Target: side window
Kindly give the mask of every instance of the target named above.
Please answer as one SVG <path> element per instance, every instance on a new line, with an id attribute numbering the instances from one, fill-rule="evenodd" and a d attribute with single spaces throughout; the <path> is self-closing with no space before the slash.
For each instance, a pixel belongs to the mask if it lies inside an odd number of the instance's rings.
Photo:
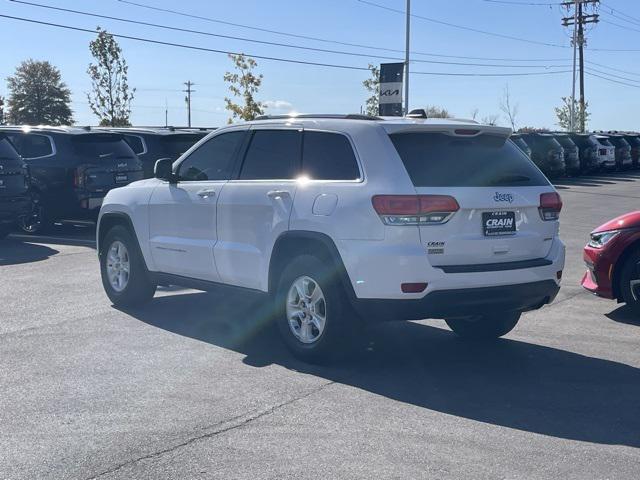
<path id="1" fill-rule="evenodd" d="M 35 134 L 20 134 L 15 137 L 14 142 L 22 157 L 29 159 L 32 158 L 44 157 L 53 154 L 53 149 L 52 144 L 49 138 L 43 135 Z"/>
<path id="2" fill-rule="evenodd" d="M 255 130 L 243 163 L 239 178 L 245 180 L 268 179 L 292 179 L 297 176 L 300 156 L 300 149 L 301 133 L 296 130 Z"/>
<path id="3" fill-rule="evenodd" d="M 23 154 L 24 158 L 31 158 L 42 157 L 53 154 L 53 151 L 50 139 L 46 136 L 34 134 L 26 134 L 22 140 Z"/>
<path id="4" fill-rule="evenodd" d="M 357 180 L 360 176 L 356 158 L 349 140 L 343 135 L 335 133 L 317 132 L 309 131 L 304 133 L 303 159 L 302 172 L 310 178 L 320 180 Z"/>
<path id="5" fill-rule="evenodd" d="M 142 137 L 135 135 L 124 135 L 124 139 L 134 152 L 137 156 L 143 154 L 146 150 L 144 141 Z"/>
<path id="6" fill-rule="evenodd" d="M 219 135 L 211 139 L 192 152 L 180 165 L 178 170 L 180 181 L 195 181 L 218 180 L 225 180 L 229 179 L 235 154 L 246 132 L 244 131 L 235 131 Z"/>

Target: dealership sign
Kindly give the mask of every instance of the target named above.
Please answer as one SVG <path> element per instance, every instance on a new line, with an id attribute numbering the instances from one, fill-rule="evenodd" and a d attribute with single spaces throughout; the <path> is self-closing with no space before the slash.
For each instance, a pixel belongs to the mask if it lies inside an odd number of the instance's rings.
<path id="1" fill-rule="evenodd" d="M 386 116 L 402 116 L 403 112 L 402 105 L 402 98 L 404 63 L 387 63 L 380 65 L 380 84 L 379 107 L 379 115 Z"/>

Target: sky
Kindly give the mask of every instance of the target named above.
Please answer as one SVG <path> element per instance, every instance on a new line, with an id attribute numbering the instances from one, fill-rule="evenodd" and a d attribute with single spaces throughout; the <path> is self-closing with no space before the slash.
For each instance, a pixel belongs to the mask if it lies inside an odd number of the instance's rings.
<path id="1" fill-rule="evenodd" d="M 571 96 L 572 73 L 571 32 L 560 23 L 565 11 L 553 0 L 411 0 L 411 41 L 410 109 L 431 105 L 443 107 L 457 117 L 469 118 L 476 109 L 480 118 L 499 114 L 498 124 L 509 124 L 499 108 L 500 99 L 508 85 L 512 103 L 518 106 L 517 127 L 527 126 L 556 128 L 554 110 L 564 96 Z M 154 10 L 116 0 L 28 0 L 29 2 L 222 35 L 349 53 L 329 53 L 157 28 L 51 10 L 7 0 L 0 0 L 0 14 L 94 30 L 99 25 L 112 33 L 223 51 L 360 68 L 404 58 L 405 34 L 405 0 L 180 0 L 129 0 L 137 3 L 210 19 L 206 20 Z M 167 105 L 169 125 L 186 125 L 187 117 L 183 90 L 188 79 L 195 83 L 192 101 L 192 119 L 195 126 L 222 126 L 229 117 L 223 99 L 230 94 L 222 76 L 234 66 L 226 54 L 147 43 L 129 39 L 118 39 L 129 66 L 129 83 L 137 89 L 132 107 L 132 123 L 139 125 L 164 125 Z M 590 129 L 640 130 L 640 2 L 636 0 L 607 0 L 600 6 L 601 22 L 587 31 L 586 61 L 591 74 L 584 81 L 591 116 Z M 259 59 L 256 71 L 265 77 L 256 99 L 266 102 L 268 113 L 358 113 L 368 96 L 361 83 L 370 75 L 367 70 L 335 68 Z M 61 70 L 62 76 L 72 92 L 74 117 L 78 125 L 96 125 L 97 119 L 89 110 L 86 95 L 91 86 L 86 70 L 92 58 L 87 44 L 95 35 L 0 17 L 0 96 L 8 94 L 5 80 L 24 59 L 48 60 Z M 502 74 L 564 72 L 556 74 L 507 76 L 460 76 L 436 74 Z M 256 28 L 289 34 L 265 32 Z"/>

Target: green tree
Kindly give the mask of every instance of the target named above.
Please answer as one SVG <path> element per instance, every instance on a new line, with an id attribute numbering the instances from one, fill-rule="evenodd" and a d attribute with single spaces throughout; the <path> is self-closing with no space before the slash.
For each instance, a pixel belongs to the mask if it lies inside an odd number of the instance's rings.
<path id="1" fill-rule="evenodd" d="M 5 111 L 4 107 L 5 103 L 5 98 L 2 96 L 0 96 L 0 125 L 3 125 L 5 122 Z"/>
<path id="2" fill-rule="evenodd" d="M 378 67 L 369 63 L 368 68 L 371 73 L 370 77 L 362 82 L 363 86 L 370 94 L 366 101 L 365 113 L 368 115 L 375 116 L 379 115 L 379 105 L 380 83 L 380 71 Z"/>
<path id="3" fill-rule="evenodd" d="M 17 68 L 13 76 L 8 77 L 7 81 L 9 92 L 9 98 L 6 104 L 9 110 L 8 121 L 15 124 L 23 124 L 36 125 L 40 124 L 55 125 L 67 125 L 73 123 L 72 111 L 70 107 L 70 91 L 62 80 L 60 71 L 47 61 L 37 61 L 30 59 L 21 63 Z"/>
<path id="4" fill-rule="evenodd" d="M 130 125 L 131 103 L 134 98 L 135 88 L 130 88 L 128 81 L 128 67 L 119 45 L 113 36 L 98 26 L 97 31 L 97 38 L 89 43 L 90 52 L 97 63 L 90 63 L 87 72 L 92 80 L 92 91 L 87 96 L 91 110 L 100 120 L 100 125 L 116 127 Z"/>
<path id="5" fill-rule="evenodd" d="M 562 105 L 555 108 L 556 117 L 558 118 L 557 124 L 562 130 L 570 131 L 571 127 L 571 97 L 562 97 Z M 585 131 L 590 118 L 590 114 L 588 111 L 588 102 L 585 101 L 584 110 L 581 109 L 578 101 L 576 101 L 574 106 L 575 130 Z"/>
<path id="6" fill-rule="evenodd" d="M 234 103 L 233 99 L 225 97 L 226 109 L 232 113 L 232 117 L 228 119 L 228 123 L 232 123 L 235 119 L 239 119 L 247 121 L 252 120 L 264 113 L 264 104 L 254 99 L 262 83 L 263 76 L 254 74 L 253 69 L 257 67 L 257 63 L 254 59 L 243 54 L 234 55 L 230 53 L 229 58 L 233 61 L 235 72 L 226 72 L 223 80 L 229 84 L 229 90 L 234 96 L 242 98 L 242 103 L 238 104 Z"/>

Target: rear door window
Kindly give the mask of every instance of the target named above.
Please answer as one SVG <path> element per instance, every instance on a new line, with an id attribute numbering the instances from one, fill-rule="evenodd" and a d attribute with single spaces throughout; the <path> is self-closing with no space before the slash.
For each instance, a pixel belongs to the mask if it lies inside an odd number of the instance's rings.
<path id="1" fill-rule="evenodd" d="M 517 186 L 545 186 L 549 183 L 541 172 L 513 142 L 503 137 L 484 134 L 476 137 L 466 138 L 439 133 L 412 132 L 391 134 L 390 137 L 415 187 L 448 187 L 453 186 L 468 187 Z"/>
<path id="2" fill-rule="evenodd" d="M 243 180 L 288 179 L 294 179 L 299 172 L 301 148 L 301 133 L 297 130 L 256 130 L 253 135 L 244 159 L 239 178 Z"/>
<path id="3" fill-rule="evenodd" d="M 347 137 L 341 134 L 326 132 L 305 131 L 304 136 L 302 164 L 302 174 L 307 176 L 311 179 L 324 180 L 355 180 L 361 178 L 356 158 L 352 147 Z"/>
<path id="4" fill-rule="evenodd" d="M 229 180 L 235 158 L 240 145 L 245 136 L 246 131 L 232 131 L 234 132 L 225 133 L 218 135 L 210 139 L 193 151 L 181 162 L 178 170 L 180 181 L 202 181 Z"/>

